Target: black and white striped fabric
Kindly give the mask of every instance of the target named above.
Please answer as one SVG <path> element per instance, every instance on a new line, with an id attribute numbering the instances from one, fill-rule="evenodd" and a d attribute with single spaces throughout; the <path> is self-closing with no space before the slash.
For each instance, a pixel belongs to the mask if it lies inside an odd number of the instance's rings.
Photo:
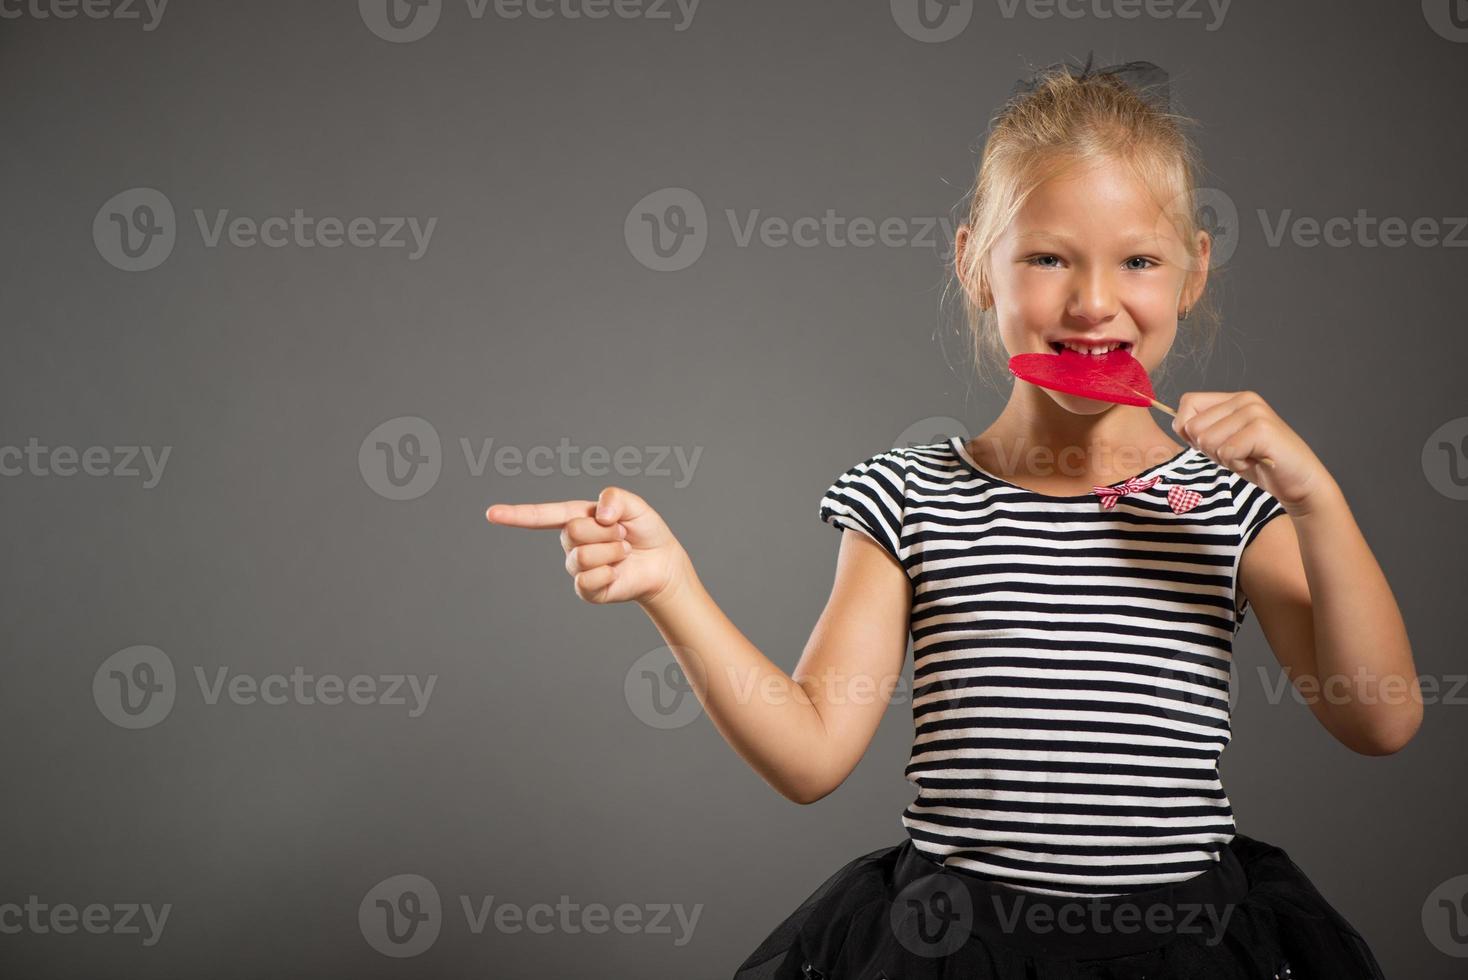
<path id="1" fill-rule="evenodd" d="M 1232 809 L 1219 777 L 1217 761 L 1230 740 L 1229 692 L 1232 640 L 1247 615 L 1247 600 L 1236 602 L 1236 577 L 1243 549 L 1283 508 L 1273 496 L 1191 448 L 1137 475 L 1162 480 L 1104 510 L 1097 495 L 1047 496 L 1021 488 L 981 470 L 959 436 L 944 443 L 892 449 L 872 456 L 843 473 L 820 499 L 820 519 L 870 536 L 902 565 L 912 586 L 913 711 L 915 736 L 905 775 L 919 791 L 901 818 L 916 847 L 934 861 L 989 877 L 1020 890 L 1063 896 L 1116 896 L 1190 878 L 1211 868 L 1235 832 Z M 1170 485 L 1196 490 L 1203 501 L 1182 515 L 1172 512 L 1165 496 Z"/>

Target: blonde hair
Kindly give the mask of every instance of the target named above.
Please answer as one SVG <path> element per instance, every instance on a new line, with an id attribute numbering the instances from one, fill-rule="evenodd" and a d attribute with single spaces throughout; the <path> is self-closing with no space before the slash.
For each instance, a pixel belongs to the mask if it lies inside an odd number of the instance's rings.
<path id="1" fill-rule="evenodd" d="M 1108 158 L 1129 166 L 1169 216 L 1197 268 L 1197 176 L 1202 167 L 1196 148 L 1185 130 L 1196 122 L 1157 105 L 1116 75 L 1084 73 L 1080 78 L 1058 65 L 1037 76 L 1031 91 L 1011 97 L 992 119 L 973 187 L 956 208 L 970 231 L 961 275 L 952 262 L 942 304 L 954 291 L 962 300 L 976 368 L 982 378 L 988 365 L 1003 379 L 1011 379 L 984 268 L 993 246 L 1037 186 L 1063 172 Z M 1219 315 L 1207 285 L 1179 327 L 1179 338 L 1187 337 L 1205 359 L 1218 331 Z M 988 294 L 990 306 L 980 309 L 977 298 Z M 1158 381 L 1170 357 L 1152 375 Z"/>

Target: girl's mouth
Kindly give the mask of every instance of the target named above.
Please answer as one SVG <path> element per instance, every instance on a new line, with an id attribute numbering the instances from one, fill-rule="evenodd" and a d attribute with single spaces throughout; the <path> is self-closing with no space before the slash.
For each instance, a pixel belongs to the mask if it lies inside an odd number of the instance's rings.
<path id="1" fill-rule="evenodd" d="M 1071 341 L 1050 341 L 1049 345 L 1053 352 L 1058 354 L 1066 350 L 1088 356 L 1103 355 L 1115 350 L 1131 351 L 1133 345 L 1129 342 L 1121 341 L 1115 341 L 1098 344 L 1083 344 Z"/>

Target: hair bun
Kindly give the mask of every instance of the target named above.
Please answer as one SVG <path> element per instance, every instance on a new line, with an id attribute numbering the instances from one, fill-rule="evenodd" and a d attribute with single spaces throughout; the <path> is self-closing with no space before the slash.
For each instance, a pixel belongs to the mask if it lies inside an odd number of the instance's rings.
<path id="1" fill-rule="evenodd" d="M 1062 62 L 1051 65 L 1017 81 L 1011 92 L 1011 100 L 1028 94 L 1038 89 L 1046 77 L 1063 71 L 1078 81 L 1100 76 L 1111 76 L 1129 86 L 1145 101 L 1164 112 L 1171 110 L 1169 76 L 1165 70 L 1148 61 L 1136 61 L 1101 67 L 1093 67 L 1094 51 L 1091 51 L 1084 65 Z"/>

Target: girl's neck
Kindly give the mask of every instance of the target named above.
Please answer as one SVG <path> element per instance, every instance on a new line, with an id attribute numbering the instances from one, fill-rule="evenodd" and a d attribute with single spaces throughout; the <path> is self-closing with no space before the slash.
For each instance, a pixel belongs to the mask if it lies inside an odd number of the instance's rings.
<path id="1" fill-rule="evenodd" d="M 969 444 L 971 454 L 987 470 L 1007 480 L 1013 477 L 1038 479 L 1050 485 L 1092 483 L 1109 486 L 1170 459 L 1188 448 L 1178 443 L 1154 421 L 1150 408 L 1114 404 L 1093 415 L 1071 413 L 1035 385 L 1017 384 L 1006 407 L 996 420 Z"/>

